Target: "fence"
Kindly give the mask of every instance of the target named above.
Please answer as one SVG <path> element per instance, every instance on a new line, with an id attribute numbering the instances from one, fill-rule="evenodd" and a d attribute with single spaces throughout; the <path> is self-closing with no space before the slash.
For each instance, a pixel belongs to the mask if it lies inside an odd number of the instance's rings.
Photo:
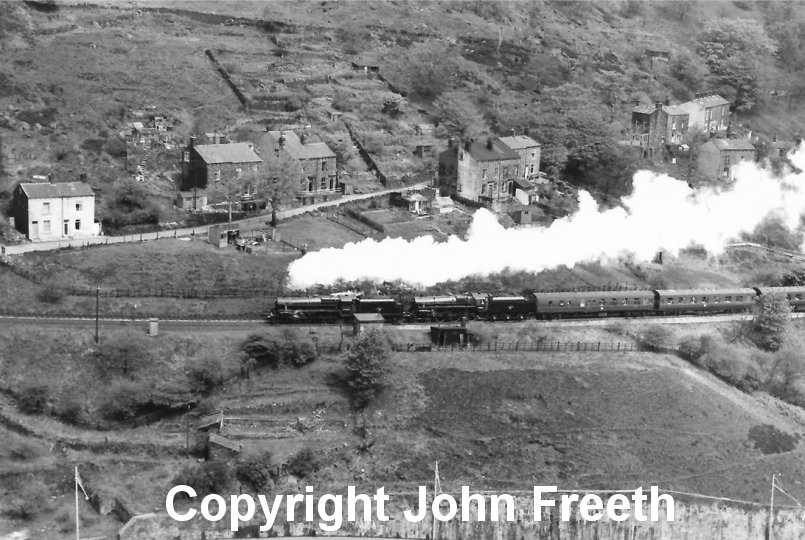
<path id="1" fill-rule="evenodd" d="M 642 350 L 636 342 L 561 342 L 557 341 L 521 342 L 503 342 L 495 341 L 484 343 L 454 344 L 447 346 L 440 346 L 429 343 L 415 343 L 397 344 L 393 346 L 393 350 L 399 352 L 434 352 L 451 351 L 474 352 L 607 352 L 629 352 Z"/>

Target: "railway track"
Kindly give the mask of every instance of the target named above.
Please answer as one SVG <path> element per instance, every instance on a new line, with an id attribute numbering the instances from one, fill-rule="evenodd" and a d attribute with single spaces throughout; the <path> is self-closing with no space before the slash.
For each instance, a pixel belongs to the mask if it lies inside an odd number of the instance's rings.
<path id="1" fill-rule="evenodd" d="M 752 315 L 745 313 L 724 315 L 693 315 L 675 316 L 615 317 L 540 320 L 528 320 L 535 326 L 559 327 L 605 326 L 616 321 L 631 324 L 655 323 L 660 324 L 688 324 L 730 322 L 748 320 Z M 306 328 L 320 326 L 337 326 L 333 324 L 309 325 L 269 325 L 262 319 L 215 318 L 205 319 L 168 319 L 159 319 L 160 330 L 167 329 L 198 331 L 209 331 L 211 327 L 219 328 L 223 326 L 244 329 L 278 327 Z M 0 325 L 24 324 L 43 327 L 54 326 L 89 327 L 94 326 L 95 317 L 4 316 L 0 317 Z M 101 317 L 98 324 L 103 327 L 148 325 L 151 318 L 133 318 Z M 456 323 L 423 322 L 417 323 L 395 324 L 393 328 L 428 331 L 433 326 Z M 488 325 L 514 325 L 516 321 L 507 322 L 471 321 L 469 325 L 483 324 Z M 805 318 L 805 312 L 791 314 L 792 319 Z"/>

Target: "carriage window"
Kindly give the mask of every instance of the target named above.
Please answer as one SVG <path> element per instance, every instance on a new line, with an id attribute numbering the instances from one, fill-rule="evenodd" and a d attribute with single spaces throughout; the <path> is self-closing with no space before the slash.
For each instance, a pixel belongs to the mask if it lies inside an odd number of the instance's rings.
<path id="1" fill-rule="evenodd" d="M 732 296 L 730 295 L 728 295 L 724 297 L 724 302 L 731 302 L 732 300 Z"/>
<path id="2" fill-rule="evenodd" d="M 678 302 L 680 304 L 684 303 L 684 299 L 683 297 L 679 297 Z"/>
<path id="3" fill-rule="evenodd" d="M 802 300 L 802 295 L 800 294 L 796 294 L 795 297 L 796 300 Z"/>
<path id="4" fill-rule="evenodd" d="M 736 301 L 743 301 L 744 297 L 742 296 L 736 296 Z"/>
<path id="5" fill-rule="evenodd" d="M 668 298 L 667 300 L 667 304 L 673 304 L 674 302 L 673 298 Z"/>
<path id="6" fill-rule="evenodd" d="M 548 301 L 548 305 L 552 305 L 553 303 L 553 301 Z"/>
<path id="7" fill-rule="evenodd" d="M 566 304 L 567 306 L 571 306 L 573 305 L 572 302 L 573 301 L 567 301 Z"/>
<path id="8" fill-rule="evenodd" d="M 559 304 L 560 307 L 563 307 L 564 305 L 564 301 L 560 301 Z"/>
<path id="9" fill-rule="evenodd" d="M 637 305 L 641 305 L 641 301 L 640 298 L 635 298 L 634 300 L 634 304 Z"/>
<path id="10" fill-rule="evenodd" d="M 714 297 L 713 299 L 713 303 L 719 303 L 720 301 L 720 297 Z"/>
<path id="11" fill-rule="evenodd" d="M 691 298 L 691 303 L 695 304 L 696 302 L 696 297 L 694 296 L 692 297 Z"/>
<path id="12" fill-rule="evenodd" d="M 582 308 L 586 306 L 586 302 L 584 301 L 580 301 L 579 306 L 580 307 Z"/>
<path id="13" fill-rule="evenodd" d="M 622 305 L 627 305 L 628 303 L 628 298 L 624 298 L 622 301 Z"/>
<path id="14" fill-rule="evenodd" d="M 708 301 L 708 297 L 704 296 L 702 298 L 702 302 L 705 303 Z"/>

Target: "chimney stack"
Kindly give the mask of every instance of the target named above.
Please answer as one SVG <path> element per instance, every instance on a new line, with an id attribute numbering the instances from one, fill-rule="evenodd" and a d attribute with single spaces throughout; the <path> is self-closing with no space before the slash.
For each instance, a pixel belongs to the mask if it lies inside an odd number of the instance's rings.
<path id="1" fill-rule="evenodd" d="M 279 143 L 280 148 L 284 148 L 286 140 L 284 135 L 283 132 L 280 132 L 280 136 L 278 140 L 278 145 Z"/>
<path id="2" fill-rule="evenodd" d="M 655 109 L 659 110 L 660 109 L 661 109 L 663 105 L 662 102 L 658 101 L 656 102 L 655 103 Z"/>
<path id="3" fill-rule="evenodd" d="M 190 136 L 189 148 L 193 148 L 195 144 L 196 139 L 197 138 L 193 135 Z"/>
<path id="4" fill-rule="evenodd" d="M 307 137 L 304 133 L 299 136 L 300 144 L 304 145 L 306 142 Z"/>
<path id="5" fill-rule="evenodd" d="M 488 150 L 492 150 L 493 148 L 493 142 L 492 138 L 488 138 L 486 144 Z"/>
<path id="6" fill-rule="evenodd" d="M 467 140 L 469 141 L 465 141 L 465 150 L 468 151 L 470 150 L 470 145 L 471 147 L 472 140 Z"/>
<path id="7" fill-rule="evenodd" d="M 670 106 L 670 96 L 667 95 L 665 99 L 664 103 L 666 106 Z"/>

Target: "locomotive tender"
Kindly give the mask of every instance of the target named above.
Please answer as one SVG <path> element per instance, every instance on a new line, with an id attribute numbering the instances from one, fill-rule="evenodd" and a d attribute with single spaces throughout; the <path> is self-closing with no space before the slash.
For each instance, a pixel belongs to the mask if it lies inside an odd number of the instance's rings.
<path id="1" fill-rule="evenodd" d="M 354 294 L 302 297 L 282 297 L 277 299 L 275 305 L 265 316 L 269 323 L 334 323 L 351 320 L 354 313 L 379 313 L 389 322 L 443 322 L 463 319 L 472 320 L 503 321 L 531 319 L 557 319 L 568 318 L 697 315 L 749 312 L 763 294 L 781 293 L 786 296 L 793 311 L 805 311 L 805 287 L 754 287 L 727 289 L 667 289 L 620 291 L 555 292 L 524 295 L 504 295 L 476 292 L 453 295 L 402 297 L 363 298 Z"/>

